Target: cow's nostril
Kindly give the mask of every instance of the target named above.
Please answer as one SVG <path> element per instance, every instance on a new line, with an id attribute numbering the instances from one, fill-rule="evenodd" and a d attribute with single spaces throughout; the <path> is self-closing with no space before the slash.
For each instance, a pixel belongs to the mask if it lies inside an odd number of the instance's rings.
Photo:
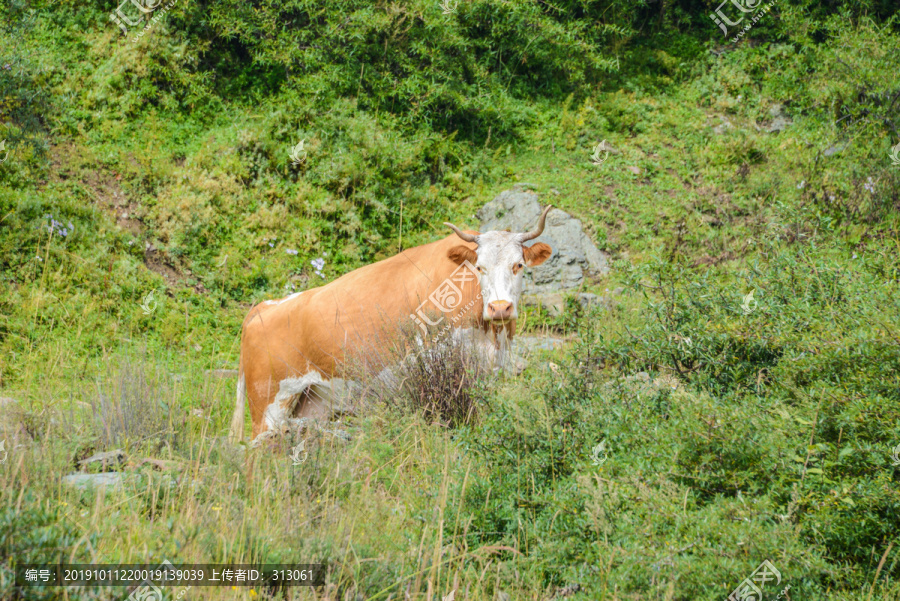
<path id="1" fill-rule="evenodd" d="M 504 318 L 509 317 L 512 313 L 512 304 L 508 301 L 493 301 L 488 304 L 488 306 L 490 313 L 493 317 Z"/>

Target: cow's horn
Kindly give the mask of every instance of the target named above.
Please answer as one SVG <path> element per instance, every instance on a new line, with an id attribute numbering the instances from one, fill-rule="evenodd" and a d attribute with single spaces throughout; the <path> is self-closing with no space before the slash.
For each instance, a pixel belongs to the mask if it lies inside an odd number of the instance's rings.
<path id="1" fill-rule="evenodd" d="M 553 208 L 552 205 L 548 205 L 541 214 L 536 229 L 530 232 L 521 234 L 520 241 L 523 242 L 531 240 L 541 235 L 544 229 L 546 217 L 549 211 Z"/>
<path id="2" fill-rule="evenodd" d="M 454 231 L 459 237 L 465 241 L 477 243 L 477 236 L 475 235 L 466 233 L 462 231 L 454 225 L 450 223 L 444 222 L 444 224 Z"/>

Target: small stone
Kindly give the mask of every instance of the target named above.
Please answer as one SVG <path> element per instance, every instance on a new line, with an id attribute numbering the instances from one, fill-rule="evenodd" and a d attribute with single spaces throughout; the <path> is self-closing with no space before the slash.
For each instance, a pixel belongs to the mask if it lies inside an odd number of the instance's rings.
<path id="1" fill-rule="evenodd" d="M 602 299 L 598 295 L 590 293 L 578 293 L 578 300 L 581 306 L 586 309 L 596 306 L 600 306 Z"/>
<path id="2" fill-rule="evenodd" d="M 112 451 L 98 453 L 91 456 L 78 462 L 79 467 L 84 470 L 89 468 L 94 465 L 99 464 L 101 471 L 107 471 L 107 468 L 112 468 L 124 463 L 126 457 L 125 452 L 121 449 L 117 449 Z"/>
<path id="3" fill-rule="evenodd" d="M 769 126 L 765 128 L 767 132 L 772 133 L 780 132 L 787 128 L 788 125 L 792 124 L 792 120 L 785 110 L 785 107 L 781 104 L 774 104 L 769 110 L 769 114 L 772 118 L 772 121 Z"/>
<path id="4" fill-rule="evenodd" d="M 108 473 L 90 474 L 71 474 L 63 477 L 62 482 L 66 485 L 82 490 L 94 488 L 99 488 L 122 489 L 124 481 L 124 474 L 117 472 L 106 472 Z"/>
<path id="5" fill-rule="evenodd" d="M 134 464 L 135 468 L 148 465 L 160 471 L 175 470 L 181 469 L 182 465 L 180 462 L 172 460 L 167 460 L 148 458 L 144 458 L 137 460 Z"/>
<path id="6" fill-rule="evenodd" d="M 521 303 L 523 307 L 542 307 L 550 317 L 557 317 L 562 313 L 565 307 L 565 302 L 562 294 L 552 294 L 530 295 L 523 297 Z"/>
<path id="7" fill-rule="evenodd" d="M 641 168 L 640 168 L 636 166 L 629 166 L 627 167 L 626 167 L 630 172 L 636 175 L 640 175 L 642 172 Z"/>
<path id="8" fill-rule="evenodd" d="M 556 598 L 565 598 L 573 595 L 577 592 L 581 590 L 580 584 L 570 584 L 563 587 L 559 588 L 556 594 Z"/>

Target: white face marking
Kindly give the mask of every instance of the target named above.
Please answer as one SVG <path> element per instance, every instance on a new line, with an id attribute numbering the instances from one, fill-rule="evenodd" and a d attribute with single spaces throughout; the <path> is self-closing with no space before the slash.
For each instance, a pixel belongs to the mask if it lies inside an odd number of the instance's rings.
<path id="1" fill-rule="evenodd" d="M 524 267 L 522 244 L 519 240 L 521 234 L 506 232 L 491 231 L 479 234 L 476 266 L 479 272 L 479 279 L 483 300 L 483 319 L 488 320 L 495 319 L 489 307 L 490 303 L 505 302 L 511 303 L 512 311 L 505 319 L 515 319 L 517 315 L 517 306 L 522 290 Z"/>

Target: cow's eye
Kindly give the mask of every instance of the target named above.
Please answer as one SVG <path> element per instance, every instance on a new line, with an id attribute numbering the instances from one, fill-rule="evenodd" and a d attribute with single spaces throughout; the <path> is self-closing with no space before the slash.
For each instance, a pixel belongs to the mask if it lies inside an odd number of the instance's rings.
<path id="1" fill-rule="evenodd" d="M 524 268 L 524 264 L 520 263 L 518 263 L 516 267 L 518 271 Z"/>
<path id="2" fill-rule="evenodd" d="M 481 266 L 477 266 L 477 270 L 482 274 L 485 274 L 486 272 L 485 268 Z"/>

